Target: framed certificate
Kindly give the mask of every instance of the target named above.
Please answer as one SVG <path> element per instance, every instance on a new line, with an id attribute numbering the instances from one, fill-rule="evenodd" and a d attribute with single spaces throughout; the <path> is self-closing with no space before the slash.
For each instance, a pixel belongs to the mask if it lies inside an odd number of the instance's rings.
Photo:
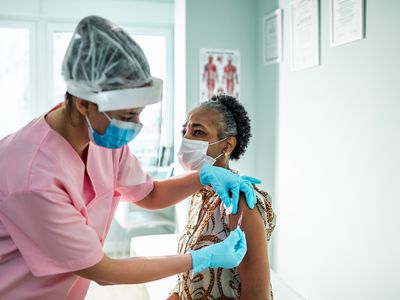
<path id="1" fill-rule="evenodd" d="M 266 15 L 263 19 L 263 59 L 264 65 L 268 65 L 282 61 L 282 10 L 277 8 L 273 13 Z"/>
<path id="2" fill-rule="evenodd" d="M 358 40 L 365 38 L 365 5 L 364 0 L 331 0 L 330 4 L 331 20 L 331 45 L 333 47 L 349 43 Z"/>
<path id="3" fill-rule="evenodd" d="M 290 36 L 291 70 L 296 71 L 317 66 L 318 66 L 320 61 L 319 50 L 320 41 L 319 40 L 319 0 L 293 0 L 290 5 Z"/>

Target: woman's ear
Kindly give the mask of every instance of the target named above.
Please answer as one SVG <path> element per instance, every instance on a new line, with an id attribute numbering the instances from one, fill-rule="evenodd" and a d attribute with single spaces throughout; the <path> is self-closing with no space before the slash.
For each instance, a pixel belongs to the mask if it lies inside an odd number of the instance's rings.
<path id="1" fill-rule="evenodd" d="M 89 114 L 89 109 L 90 103 L 89 101 L 76 97 L 78 98 L 75 98 L 74 104 L 77 110 L 81 115 L 85 117 L 86 116 Z"/>
<path id="2" fill-rule="evenodd" d="M 88 116 L 92 113 L 98 113 L 99 111 L 97 107 L 97 104 L 95 104 L 89 101 L 76 97 L 75 100 L 75 106 L 77 111 L 84 117 Z"/>
<path id="3" fill-rule="evenodd" d="M 236 146 L 237 142 L 236 138 L 234 137 L 228 137 L 226 141 L 226 145 L 224 149 L 224 151 L 226 154 L 226 155 L 230 156 Z"/>

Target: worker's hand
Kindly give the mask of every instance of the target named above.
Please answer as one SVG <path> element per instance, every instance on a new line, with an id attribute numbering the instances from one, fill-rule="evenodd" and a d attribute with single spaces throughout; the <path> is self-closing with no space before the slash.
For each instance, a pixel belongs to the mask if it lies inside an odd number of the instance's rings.
<path id="1" fill-rule="evenodd" d="M 239 227 L 230 233 L 230 234 L 225 240 L 221 242 L 198 250 L 194 250 L 190 251 L 192 258 L 192 267 L 195 272 L 199 272 L 207 268 L 215 268 L 219 267 L 226 268 L 232 268 L 238 266 L 242 260 L 247 250 L 247 246 L 244 232 L 239 228 Z"/>
<path id="2" fill-rule="evenodd" d="M 245 195 L 246 202 L 249 208 L 253 209 L 257 201 L 257 199 L 254 191 L 253 184 L 258 184 L 262 182 L 258 179 L 253 177 L 245 176 L 241 176 L 241 185 L 240 189 Z M 238 209 L 238 204 L 237 206 L 235 201 L 232 210 L 233 214 L 236 214 Z"/>
<path id="3" fill-rule="evenodd" d="M 241 176 L 230 171 L 224 168 L 207 165 L 203 165 L 200 171 L 200 182 L 205 186 L 211 185 L 215 191 L 222 200 L 226 208 L 236 214 L 238 209 L 238 205 L 240 190 L 245 194 L 246 202 L 249 208 L 252 209 L 257 201 L 252 184 L 261 183 L 261 181 L 255 178 L 246 176 Z M 231 192 L 232 197 L 229 196 L 229 192 Z"/>

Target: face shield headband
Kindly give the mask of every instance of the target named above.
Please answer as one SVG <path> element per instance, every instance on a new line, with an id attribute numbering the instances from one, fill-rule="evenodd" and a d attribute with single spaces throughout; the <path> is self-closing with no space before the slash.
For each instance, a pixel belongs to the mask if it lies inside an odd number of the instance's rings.
<path id="1" fill-rule="evenodd" d="M 153 77 L 152 78 L 151 84 L 147 86 L 128 89 L 122 89 L 100 92 L 95 92 L 85 91 L 81 89 L 73 82 L 67 82 L 67 90 L 70 94 L 97 104 L 99 112 L 118 110 L 142 107 L 159 102 L 162 98 L 163 84 L 163 80 Z"/>

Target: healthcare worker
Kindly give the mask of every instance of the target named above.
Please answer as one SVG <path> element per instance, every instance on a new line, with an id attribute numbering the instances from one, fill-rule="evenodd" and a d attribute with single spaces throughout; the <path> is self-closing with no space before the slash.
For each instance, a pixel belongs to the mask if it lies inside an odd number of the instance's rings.
<path id="1" fill-rule="evenodd" d="M 154 181 L 142 169 L 136 157 L 130 153 L 127 143 L 136 137 L 142 126 L 139 116 L 145 106 L 160 101 L 162 92 L 162 81 L 151 76 L 147 60 L 140 47 L 120 28 L 101 17 L 91 16 L 83 19 L 76 28 L 63 61 L 62 72 L 67 85 L 66 101 L 62 104 L 0 141 L 0 168 L 1 172 L 0 189 L 0 299 L 84 299 L 91 279 L 100 284 L 125 284 L 146 282 L 169 276 L 192 269 L 196 272 L 209 267 L 219 267 L 232 268 L 240 263 L 246 251 L 246 242 L 243 232 L 238 228 L 223 242 L 182 255 L 146 258 L 113 259 L 104 254 L 102 247 L 120 197 L 145 208 L 154 209 L 170 206 L 184 199 L 205 185 L 211 185 L 228 207 L 236 211 L 240 189 L 245 193 L 249 207 L 254 207 L 255 199 L 252 185 L 257 179 L 241 177 L 221 168 L 211 166 L 204 162 L 205 154 L 195 158 L 199 163 L 199 170 L 161 181 Z"/>

